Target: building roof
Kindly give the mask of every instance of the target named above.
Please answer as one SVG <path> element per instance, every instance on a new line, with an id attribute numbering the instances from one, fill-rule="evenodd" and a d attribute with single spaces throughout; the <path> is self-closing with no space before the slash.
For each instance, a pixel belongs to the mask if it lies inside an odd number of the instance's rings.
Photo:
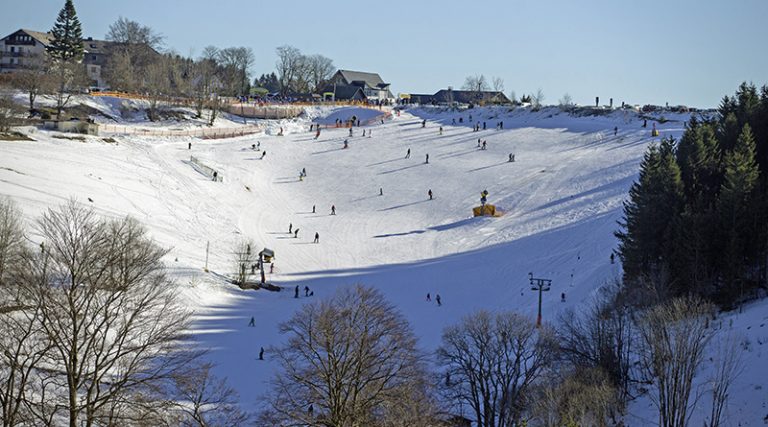
<path id="1" fill-rule="evenodd" d="M 360 100 L 367 98 L 361 88 L 357 86 L 347 85 L 329 85 L 324 88 L 323 93 L 329 92 L 331 93 L 335 93 L 335 99 L 340 100 L 354 99 L 357 95 L 358 91 Z"/>
<path id="2" fill-rule="evenodd" d="M 336 71 L 341 74 L 344 79 L 348 84 L 352 84 L 354 82 L 364 82 L 368 86 L 372 88 L 377 88 L 384 89 L 389 86 L 389 83 L 385 83 L 378 73 L 361 72 L 357 71 L 345 70 L 340 70 Z"/>
<path id="3" fill-rule="evenodd" d="M 42 32 L 24 29 L 21 29 L 16 31 L 5 38 L 10 36 L 19 32 L 23 32 L 30 36 L 45 46 L 50 44 L 53 37 L 51 33 Z"/>

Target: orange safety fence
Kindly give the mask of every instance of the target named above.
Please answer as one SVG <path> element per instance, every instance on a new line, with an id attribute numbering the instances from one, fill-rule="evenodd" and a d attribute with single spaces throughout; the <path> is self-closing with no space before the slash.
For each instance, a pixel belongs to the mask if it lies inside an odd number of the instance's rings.
<path id="1" fill-rule="evenodd" d="M 211 139 L 226 138 L 249 135 L 259 133 L 264 130 L 264 126 L 259 125 L 245 126 L 234 128 L 204 128 L 180 130 L 164 129 L 151 129 L 119 125 L 99 124 L 99 132 L 104 133 L 113 134 L 168 137 L 197 137 L 205 139 Z"/>

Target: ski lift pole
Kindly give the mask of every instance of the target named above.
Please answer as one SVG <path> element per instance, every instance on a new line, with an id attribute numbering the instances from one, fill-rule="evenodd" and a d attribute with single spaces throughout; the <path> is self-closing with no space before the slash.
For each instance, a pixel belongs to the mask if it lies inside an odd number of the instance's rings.
<path id="1" fill-rule="evenodd" d="M 537 291 L 539 292 L 538 299 L 538 311 L 537 322 L 536 326 L 540 328 L 542 321 L 542 295 L 544 291 L 549 291 L 551 288 L 551 280 L 542 278 L 534 278 L 532 272 L 529 272 L 529 279 L 531 287 L 531 290 Z"/>
<path id="2" fill-rule="evenodd" d="M 204 271 L 207 272 L 208 272 L 208 265 L 209 251 L 209 247 L 210 243 L 211 242 L 207 241 L 206 246 L 206 254 Z"/>

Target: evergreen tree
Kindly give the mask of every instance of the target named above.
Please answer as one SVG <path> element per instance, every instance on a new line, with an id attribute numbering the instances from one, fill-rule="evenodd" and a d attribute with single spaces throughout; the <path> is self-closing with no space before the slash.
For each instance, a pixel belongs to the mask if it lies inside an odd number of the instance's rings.
<path id="1" fill-rule="evenodd" d="M 616 233 L 620 241 L 619 250 L 625 273 L 625 279 L 629 282 L 633 282 L 647 275 L 659 275 L 669 270 L 675 248 L 671 243 L 674 236 L 674 223 L 683 205 L 683 186 L 678 165 L 675 160 L 674 140 L 670 138 L 663 140 L 659 146 L 652 145 L 645 154 L 641 167 L 639 180 L 630 188 L 630 200 L 624 203 L 624 217 L 621 223 L 623 230 Z"/>
<path id="2" fill-rule="evenodd" d="M 755 193 L 758 183 L 759 171 L 755 158 L 755 141 L 749 125 L 745 124 L 734 149 L 726 155 L 724 177 L 720 195 L 718 210 L 720 217 L 720 226 L 723 237 L 722 266 L 722 273 L 726 288 L 722 291 L 727 295 L 734 295 L 734 287 L 743 277 L 745 267 L 755 261 L 753 252 L 749 250 L 750 246 L 754 247 L 754 237 L 755 232 L 751 218 L 756 207 Z"/>
<path id="3" fill-rule="evenodd" d="M 59 13 L 55 25 L 51 31 L 52 37 L 50 45 L 46 48 L 48 53 L 54 60 L 64 62 L 76 62 L 82 59 L 84 50 L 82 43 L 82 32 L 81 25 L 76 13 L 72 0 L 66 0 L 65 4 Z"/>
<path id="4" fill-rule="evenodd" d="M 82 33 L 81 25 L 77 16 L 72 0 L 66 0 L 64 7 L 60 11 L 52 31 L 52 41 L 46 49 L 53 62 L 54 67 L 58 80 L 57 113 L 57 118 L 61 119 L 61 112 L 71 96 L 69 92 L 72 86 L 78 79 L 83 77 L 84 71 L 79 63 L 83 56 Z"/>
<path id="5" fill-rule="evenodd" d="M 680 167 L 682 180 L 685 187 L 686 205 L 698 209 L 708 209 L 714 204 L 721 182 L 720 162 L 721 154 L 713 123 L 703 122 L 693 119 L 688 123 L 688 128 L 679 142 L 677 150 L 677 162 Z"/>

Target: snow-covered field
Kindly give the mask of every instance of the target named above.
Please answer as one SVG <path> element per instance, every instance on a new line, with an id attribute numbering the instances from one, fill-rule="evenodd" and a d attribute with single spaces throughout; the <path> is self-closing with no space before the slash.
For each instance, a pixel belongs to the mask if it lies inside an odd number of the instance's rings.
<path id="1" fill-rule="evenodd" d="M 33 131 L 34 142 L 0 142 L 0 194 L 16 200 L 30 222 L 44 210 L 73 197 L 106 216 L 132 215 L 142 221 L 161 245 L 172 248 L 167 260 L 184 298 L 196 312 L 195 333 L 222 375 L 239 391 L 244 407 L 251 409 L 268 389 L 267 382 L 277 365 L 269 360 L 257 361 L 259 349 L 281 343 L 276 326 L 310 298 L 293 299 L 293 286 L 309 287 L 319 299 L 332 293 L 336 287 L 359 283 L 378 287 L 408 318 L 426 352 L 437 347 L 443 328 L 476 309 L 513 310 L 535 317 L 537 294 L 529 289 L 528 274 L 552 279 L 552 290 L 544 296 L 544 320 L 553 321 L 559 311 L 588 302 L 602 284 L 621 276 L 620 266 L 609 262 L 621 209 L 646 147 L 654 140 L 635 113 L 614 112 L 607 116 L 572 117 L 553 108 L 535 112 L 525 109 L 477 109 L 461 112 L 418 108 L 387 120 L 384 124 L 354 129 L 350 139 L 347 129 L 324 129 L 318 141 L 309 130 L 309 118 L 333 122 L 363 111 L 312 109 L 307 118 L 270 123 L 266 134 L 222 140 L 184 138 L 116 137 L 117 144 L 88 136 L 85 142 L 55 138 L 56 133 Z M 746 369 L 734 388 L 728 417 L 731 425 L 763 425 L 768 409 L 768 371 L 765 367 L 768 313 L 765 303 L 757 303 L 740 315 L 725 317 L 725 328 L 747 337 Z M 286 288 L 286 292 L 241 291 L 220 278 L 233 270 L 233 249 L 244 238 L 276 252 L 275 270 L 268 280 Z M 470 211 L 486 188 L 490 194 L 487 200 L 505 213 L 499 218 L 473 218 Z M 629 425 L 650 425 L 657 419 L 643 398 L 630 407 Z M 191 154 L 220 172 L 224 182 L 214 182 L 194 170 L 189 163 Z M 658 126 L 662 136 L 682 135 L 684 115 Z M 427 293 L 441 295 L 443 306 L 425 300 Z M 210 246 L 209 273 L 203 272 L 208 242 Z M 701 425 L 705 411 L 699 411 L 692 425 Z M 471 127 L 478 121 L 488 128 L 475 133 Z M 288 233 L 289 224 L 300 230 L 297 239 Z M 487 150 L 478 149 L 478 138 L 487 141 Z M 251 316 L 256 318 L 256 328 L 246 327 Z M 298 180 L 301 169 L 306 167 L 307 179 Z M 274 136 L 278 127 L 284 127 L 285 136 Z M 265 156 L 250 147 L 258 142 Z M 349 149 L 343 149 L 343 141 L 349 137 Z M 321 243 L 311 243 L 317 231 Z M 503 120 L 503 131 L 495 128 Z"/>

